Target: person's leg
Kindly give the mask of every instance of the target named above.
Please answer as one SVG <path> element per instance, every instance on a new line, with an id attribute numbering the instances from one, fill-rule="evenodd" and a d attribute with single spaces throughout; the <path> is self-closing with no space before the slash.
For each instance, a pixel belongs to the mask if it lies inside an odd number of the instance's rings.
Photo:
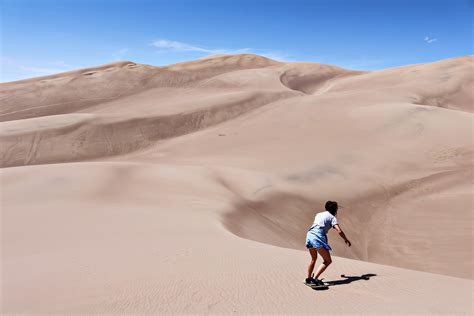
<path id="1" fill-rule="evenodd" d="M 321 264 L 318 268 L 315 277 L 315 279 L 318 279 L 319 277 L 332 262 L 331 256 L 329 251 L 327 249 L 323 248 L 318 248 L 317 251 L 320 254 L 324 261 Z"/>
<path id="2" fill-rule="evenodd" d="M 307 278 L 311 278 L 312 273 L 314 269 L 315 264 L 317 259 L 317 250 L 314 248 L 310 248 L 307 250 L 309 250 L 311 257 L 311 261 L 308 267 L 308 274 Z"/>

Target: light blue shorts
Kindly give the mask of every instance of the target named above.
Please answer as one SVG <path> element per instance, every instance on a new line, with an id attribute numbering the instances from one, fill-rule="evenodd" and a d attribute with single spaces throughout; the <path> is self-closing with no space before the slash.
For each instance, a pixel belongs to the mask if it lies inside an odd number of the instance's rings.
<path id="1" fill-rule="evenodd" d="M 323 248 L 329 251 L 332 250 L 332 249 L 328 243 L 327 235 L 324 232 L 324 231 L 316 227 L 312 227 L 307 233 L 306 242 L 306 246 L 308 249 L 311 248 Z"/>

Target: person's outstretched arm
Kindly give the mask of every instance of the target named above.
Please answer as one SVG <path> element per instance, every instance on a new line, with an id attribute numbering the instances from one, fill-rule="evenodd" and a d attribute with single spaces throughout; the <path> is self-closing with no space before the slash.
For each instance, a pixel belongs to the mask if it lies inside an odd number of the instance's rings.
<path id="1" fill-rule="evenodd" d="M 351 242 L 349 241 L 344 233 L 338 224 L 334 225 L 334 227 L 338 233 L 341 237 L 342 238 L 343 238 L 345 242 L 349 247 L 351 246 Z"/>

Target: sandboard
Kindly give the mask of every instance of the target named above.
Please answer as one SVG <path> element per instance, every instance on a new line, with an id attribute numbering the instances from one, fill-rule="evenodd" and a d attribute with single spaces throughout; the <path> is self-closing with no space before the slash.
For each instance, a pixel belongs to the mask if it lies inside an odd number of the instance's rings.
<path id="1" fill-rule="evenodd" d="M 329 287 L 329 286 L 325 284 L 321 285 L 314 285 L 308 284 L 305 282 L 303 282 L 305 285 L 313 289 L 319 290 L 324 289 L 328 289 Z"/>

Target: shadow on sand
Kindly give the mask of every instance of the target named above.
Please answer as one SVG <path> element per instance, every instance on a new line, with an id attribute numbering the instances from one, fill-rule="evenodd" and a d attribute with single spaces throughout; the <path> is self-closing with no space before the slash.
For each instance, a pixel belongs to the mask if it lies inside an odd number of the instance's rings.
<path id="1" fill-rule="evenodd" d="M 343 274 L 340 276 L 344 279 L 329 281 L 324 281 L 324 282 L 327 286 L 328 287 L 314 288 L 312 289 L 320 291 L 323 290 L 328 290 L 330 286 L 341 285 L 352 283 L 352 282 L 362 280 L 368 280 L 372 277 L 377 276 L 376 274 L 364 274 L 360 276 L 347 276 Z"/>
<path id="2" fill-rule="evenodd" d="M 329 286 L 340 285 L 352 283 L 352 282 L 362 280 L 368 280 L 372 277 L 376 276 L 376 274 L 364 274 L 360 276 L 347 276 L 343 274 L 341 276 L 343 279 L 331 281 L 323 281 Z"/>

